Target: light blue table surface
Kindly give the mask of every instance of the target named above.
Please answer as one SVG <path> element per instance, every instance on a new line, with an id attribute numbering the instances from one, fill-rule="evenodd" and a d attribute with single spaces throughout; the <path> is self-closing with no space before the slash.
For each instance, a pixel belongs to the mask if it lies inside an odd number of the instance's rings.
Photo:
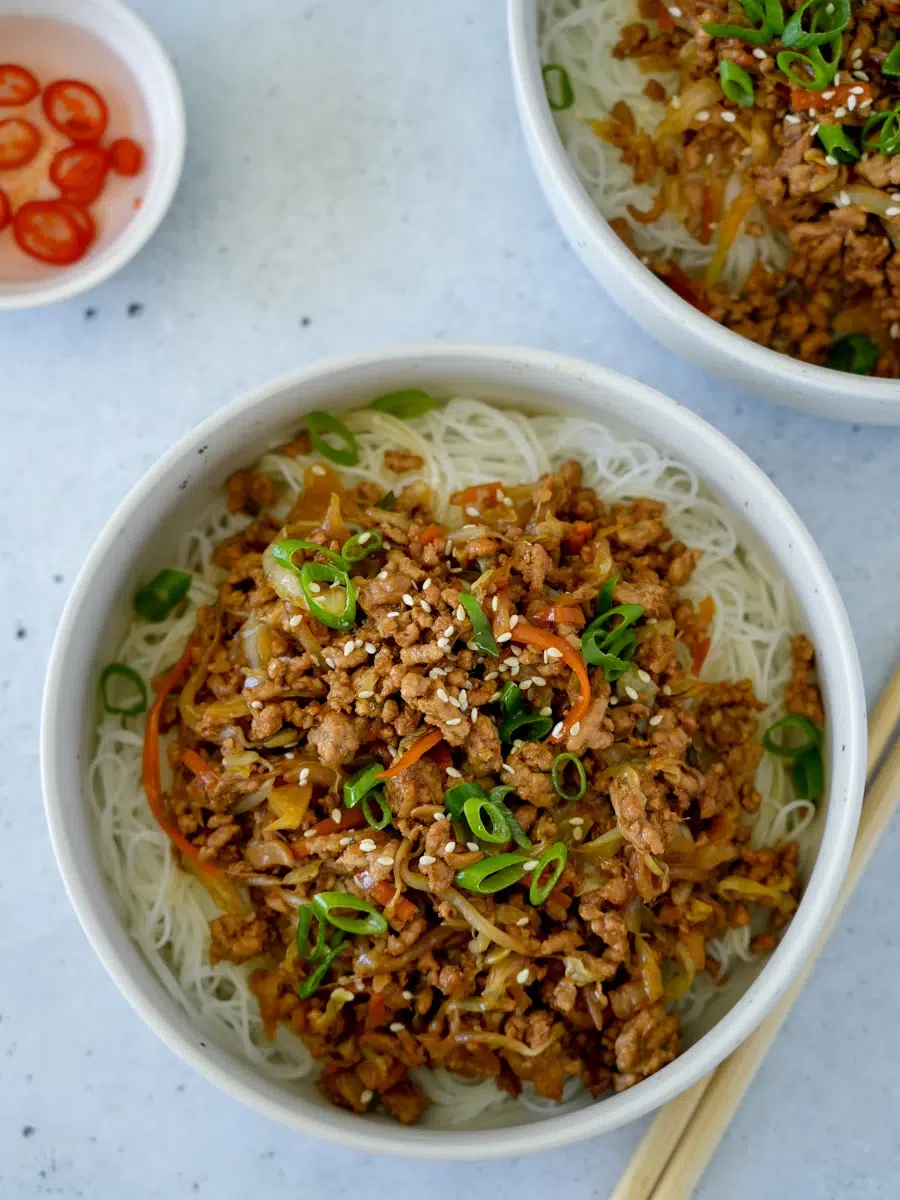
<path id="1" fill-rule="evenodd" d="M 488 1165 L 425 1165 L 364 1157 L 296 1135 L 241 1107 L 184 1067 L 134 1016 L 94 958 L 66 901 L 47 842 L 38 782 L 38 708 L 47 652 L 70 583 L 104 521 L 145 469 L 182 433 L 244 388 L 320 356 L 404 338 L 469 338 L 529 344 L 577 354 L 633 374 L 693 408 L 742 446 L 780 486 L 815 535 L 841 588 L 857 638 L 871 702 L 900 655 L 900 431 L 827 423 L 770 406 L 704 375 L 658 346 L 612 305 L 571 254 L 544 204 L 524 150 L 512 101 L 501 0 L 252 0 L 142 0 L 138 7 L 170 50 L 183 82 L 190 134 L 184 179 L 168 218 L 149 247 L 115 279 L 84 298 L 0 320 L 0 1196 L 106 1200 L 343 1196 L 513 1199 L 606 1197 L 642 1131 L 639 1126 L 558 1153 Z M 886 1200 L 900 1195 L 898 881 L 900 830 L 893 826 L 705 1177 L 700 1200 Z"/>

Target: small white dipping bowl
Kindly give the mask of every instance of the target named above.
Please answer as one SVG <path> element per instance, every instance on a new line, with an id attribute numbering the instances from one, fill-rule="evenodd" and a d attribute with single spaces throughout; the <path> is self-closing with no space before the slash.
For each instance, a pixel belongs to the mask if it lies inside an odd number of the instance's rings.
<path id="1" fill-rule="evenodd" d="M 72 298 L 106 280 L 133 258 L 155 232 L 170 205 L 182 171 L 185 147 L 185 120 L 182 96 L 175 70 L 160 43 L 142 19 L 118 0 L 0 0 L 0 29 L 5 18 L 61 22 L 105 43 L 103 49 L 117 61 L 112 70 L 129 81 L 128 91 L 142 104 L 143 113 L 133 113 L 128 131 L 145 149 L 145 165 L 136 178 L 121 182 L 111 174 L 104 193 L 90 209 L 98 218 L 98 236 L 83 258 L 69 266 L 52 267 L 32 262 L 33 271 L 8 279 L 0 271 L 0 310 L 34 307 Z M 33 39 L 34 50 L 27 57 L 15 58 L 17 47 L 9 48 L 0 36 L 0 61 L 17 61 L 35 71 L 43 88 L 53 80 L 46 71 L 53 70 L 56 78 L 76 77 L 104 90 L 101 59 L 97 58 L 100 74 L 92 71 L 93 49 L 77 36 L 67 42 L 64 34 L 61 44 L 48 53 L 41 38 Z M 128 193 L 140 196 L 140 207 L 123 209 L 122 198 L 107 200 L 106 193 L 123 182 L 129 184 Z M 117 110 L 135 107 L 124 99 L 110 96 L 110 133 L 114 138 Z M 0 116 L 18 115 L 18 109 L 3 108 Z M 10 227 L 0 232 L 0 238 L 13 238 Z M 26 34 L 23 45 L 32 45 L 32 39 Z M 104 222 L 104 203 L 110 208 Z M 56 194 L 52 188 L 46 198 Z"/>
<path id="2" fill-rule="evenodd" d="M 838 591 L 809 533 L 774 485 L 744 454 L 704 421 L 650 388 L 607 369 L 536 350 L 453 343 L 403 346 L 345 356 L 308 367 L 267 384 L 225 407 L 184 438 L 153 467 L 125 500 L 100 537 L 73 587 L 51 654 L 43 710 L 42 765 L 46 810 L 56 856 L 73 905 L 100 959 L 134 1008 L 171 1048 L 231 1095 L 293 1128 L 363 1151 L 454 1161 L 511 1156 L 563 1146 L 616 1128 L 665 1103 L 712 1069 L 757 1026 L 798 972 L 820 932 L 842 881 L 855 833 L 863 786 L 866 740 L 864 697 L 855 645 Z M 262 1075 L 245 1060 L 198 1029 L 162 985 L 123 927 L 100 869 L 88 801 L 86 776 L 95 741 L 100 671 L 115 655 L 131 616 L 135 586 L 168 563 L 172 548 L 232 472 L 294 435 L 307 410 L 343 412 L 368 403 L 372 397 L 406 387 L 423 387 L 438 397 L 467 395 L 526 410 L 578 415 L 606 423 L 614 432 L 649 440 L 685 462 L 739 518 L 747 541 L 783 575 L 816 649 L 829 731 L 825 755 L 828 784 L 820 847 L 796 914 L 774 954 L 739 980 L 744 991 L 728 1011 L 710 1015 L 711 1028 L 675 1061 L 629 1090 L 566 1113 L 541 1117 L 522 1106 L 506 1110 L 503 1126 L 458 1128 L 404 1127 L 376 1114 L 360 1117 L 330 1106 L 310 1081 L 298 1093 Z"/>
<path id="3" fill-rule="evenodd" d="M 900 381 L 851 374 L 811 365 L 756 344 L 710 319 L 676 294 L 628 250 L 597 209 L 582 184 L 560 138 L 546 97 L 538 45 L 538 0 L 507 0 L 510 52 L 516 102 L 529 153 L 550 208 L 576 254 L 613 299 L 645 329 L 672 350 L 730 382 L 780 404 L 825 417 L 880 424 L 900 424 Z"/>

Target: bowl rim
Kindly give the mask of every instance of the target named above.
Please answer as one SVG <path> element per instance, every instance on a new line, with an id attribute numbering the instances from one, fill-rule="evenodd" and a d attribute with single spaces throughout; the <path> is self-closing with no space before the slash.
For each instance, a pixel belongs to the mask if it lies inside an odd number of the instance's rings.
<path id="1" fill-rule="evenodd" d="M 675 330 L 674 337 L 682 342 L 686 336 L 711 365 L 713 359 L 737 359 L 746 373 L 765 380 L 772 394 L 778 388 L 794 388 L 777 401 L 800 410 L 835 419 L 880 422 L 900 422 L 900 381 L 850 374 L 807 363 L 755 343 L 717 323 L 672 291 L 623 244 L 590 198 L 567 153 L 546 100 L 537 37 L 538 0 L 507 0 L 507 27 L 512 73 L 518 112 L 541 183 L 554 210 L 559 203 L 577 228 L 574 235 L 563 229 L 581 258 L 591 245 L 629 279 L 638 305 L 650 307 Z M 866 415 L 862 401 L 869 402 L 871 415 Z"/>
<path id="2" fill-rule="evenodd" d="M 146 63 L 152 67 L 161 85 L 160 95 L 164 98 L 167 112 L 166 151 L 159 172 L 153 176 L 155 184 L 152 203 L 144 203 L 94 263 L 86 265 L 83 271 L 69 275 L 62 271 L 58 277 L 49 277 L 35 290 L 20 294 L 0 295 L 0 312 L 37 308 L 73 298 L 103 283 L 130 262 L 153 236 L 168 211 L 182 174 L 186 145 L 186 120 L 183 96 L 176 71 L 162 44 L 145 20 L 121 0 L 88 0 L 92 6 L 102 11 L 105 18 L 129 29 L 135 41 L 141 43 L 141 53 Z M 101 36 L 94 27 L 79 19 L 78 12 L 52 18 L 81 27 L 95 36 Z M 39 0 L 35 11 L 10 14 L 0 11 L 0 18 L 9 15 L 42 17 L 54 15 L 43 11 Z M 138 89 L 144 95 L 141 77 L 134 76 Z"/>
<path id="3" fill-rule="evenodd" d="M 48 663 L 42 711 L 40 747 L 44 804 L 52 845 L 68 895 L 90 943 L 124 997 L 163 1041 L 205 1077 L 248 1106 L 298 1130 L 365 1152 L 391 1153 L 415 1159 L 467 1161 L 508 1157 L 567 1145 L 616 1128 L 667 1102 L 708 1072 L 749 1035 L 779 999 L 808 958 L 833 906 L 852 848 L 864 783 L 866 743 L 865 706 L 860 666 L 847 615 L 825 561 L 796 513 L 767 476 L 736 446 L 697 415 L 644 384 L 609 369 L 547 351 L 475 342 L 400 344 L 327 358 L 283 375 L 239 396 L 185 435 L 141 477 L 102 530 L 77 577 L 61 618 Z M 829 809 L 815 866 L 795 918 L 757 979 L 713 1029 L 663 1070 L 629 1090 L 582 1109 L 511 1128 L 466 1131 L 416 1129 L 367 1121 L 340 1110 L 323 1110 L 299 1096 L 287 1100 L 282 1089 L 211 1043 L 203 1048 L 179 1026 L 178 1004 L 147 986 L 152 970 L 120 923 L 107 887 L 98 887 L 94 862 L 81 861 L 66 826 L 68 818 L 91 829 L 82 790 L 83 771 L 67 757 L 61 731 L 78 716 L 84 685 L 69 668 L 75 638 L 90 609 L 93 587 L 118 536 L 165 482 L 197 460 L 197 450 L 257 421 L 261 426 L 289 389 L 299 395 L 312 382 L 338 390 L 357 372 L 380 370 L 402 374 L 462 370 L 483 378 L 474 388 L 499 380 L 509 391 L 551 380 L 560 388 L 570 382 L 600 395 L 628 394 L 629 416 L 638 410 L 644 422 L 652 419 L 665 445 L 676 433 L 704 453 L 705 466 L 695 468 L 713 488 L 737 478 L 758 498 L 769 529 L 783 530 L 781 555 L 772 547 L 770 537 L 750 522 L 778 562 L 788 556 L 813 578 L 819 613 L 832 632 L 836 675 L 829 693 L 834 717 L 842 726 L 841 751 L 833 744 Z M 177 507 L 177 490 L 159 505 L 159 516 Z"/>

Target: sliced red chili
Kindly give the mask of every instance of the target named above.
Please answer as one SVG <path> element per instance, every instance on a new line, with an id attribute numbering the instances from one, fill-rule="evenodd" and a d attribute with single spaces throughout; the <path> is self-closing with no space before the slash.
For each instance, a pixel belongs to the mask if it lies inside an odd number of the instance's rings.
<path id="1" fill-rule="evenodd" d="M 92 216 L 85 207 L 66 196 L 54 201 L 58 208 L 68 214 L 75 222 L 85 240 L 85 249 L 92 243 L 96 235 L 96 226 Z"/>
<path id="2" fill-rule="evenodd" d="M 12 106 L 23 105 L 30 102 L 40 92 L 40 86 L 34 75 L 25 68 L 17 64 L 0 64 L 0 106 Z"/>
<path id="3" fill-rule="evenodd" d="M 5 192 L 0 188 L 0 230 L 3 230 L 9 223 L 12 215 L 10 202 Z"/>
<path id="4" fill-rule="evenodd" d="M 40 131 L 29 121 L 17 117 L 0 120 L 0 169 L 10 169 L 24 166 L 34 158 L 38 151 L 42 141 Z"/>
<path id="5" fill-rule="evenodd" d="M 142 170 L 144 163 L 144 150 L 135 140 L 128 138 L 122 138 L 114 140 L 109 149 L 109 156 L 112 169 L 117 173 L 124 176 L 135 176 Z"/>
<path id="6" fill-rule="evenodd" d="M 84 254 L 88 244 L 77 219 L 57 201 L 32 201 L 17 210 L 13 220 L 13 234 L 21 249 L 36 259 L 52 265 L 68 265 L 77 261 Z"/>
<path id="7" fill-rule="evenodd" d="M 84 145 L 72 145 L 61 150 L 54 156 L 49 169 L 50 180 L 65 194 L 74 193 L 82 194 L 102 188 L 110 164 L 108 154 L 98 146 Z"/>
<path id="8" fill-rule="evenodd" d="M 104 134 L 108 123 L 108 108 L 103 98 L 91 85 L 79 80 L 63 79 L 51 83 L 44 91 L 42 101 L 44 112 L 48 120 L 54 127 L 74 141 L 96 141 Z"/>

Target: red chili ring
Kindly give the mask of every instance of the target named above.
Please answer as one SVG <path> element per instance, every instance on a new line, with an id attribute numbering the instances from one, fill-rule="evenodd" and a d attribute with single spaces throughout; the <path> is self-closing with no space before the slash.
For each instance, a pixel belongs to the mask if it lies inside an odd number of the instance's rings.
<path id="1" fill-rule="evenodd" d="M 16 241 L 23 251 L 38 260 L 53 265 L 70 265 L 82 257 L 88 247 L 88 240 L 83 232 L 79 219 L 61 205 L 66 202 L 48 201 L 32 201 L 20 207 L 13 218 L 13 233 Z"/>
<path id="2" fill-rule="evenodd" d="M 91 85 L 79 80 L 63 79 L 52 82 L 44 91 L 42 101 L 43 110 L 49 122 L 73 141 L 95 141 L 102 137 L 108 123 L 108 110 L 105 100 Z"/>
<path id="3" fill-rule="evenodd" d="M 25 165 L 35 157 L 41 145 L 42 140 L 40 132 L 31 122 L 19 117 L 12 117 L 0 121 L 0 170 L 17 168 Z"/>
<path id="4" fill-rule="evenodd" d="M 39 94 L 40 88 L 38 81 L 32 73 L 20 65 L 6 63 L 0 65 L 0 106 L 15 106 L 27 104 Z"/>
<path id="5" fill-rule="evenodd" d="M 139 174 L 144 164 L 144 152 L 140 144 L 130 138 L 123 138 L 114 140 L 109 149 L 109 159 L 113 170 L 121 176 L 134 176 Z"/>
<path id="6" fill-rule="evenodd" d="M 76 192 L 82 194 L 96 190 L 96 195 L 102 189 L 109 166 L 109 158 L 106 152 L 98 146 L 77 144 L 62 149 L 54 156 L 49 169 L 50 180 L 65 194 Z"/>
<path id="7" fill-rule="evenodd" d="M 54 202 L 57 207 L 69 215 L 75 222 L 85 240 L 85 250 L 92 243 L 96 235 L 96 226 L 93 218 L 89 211 L 81 204 L 67 197 L 62 197 Z"/>
<path id="8" fill-rule="evenodd" d="M 1 187 L 0 190 L 0 232 L 10 223 L 12 215 L 11 206 L 8 197 Z"/>

